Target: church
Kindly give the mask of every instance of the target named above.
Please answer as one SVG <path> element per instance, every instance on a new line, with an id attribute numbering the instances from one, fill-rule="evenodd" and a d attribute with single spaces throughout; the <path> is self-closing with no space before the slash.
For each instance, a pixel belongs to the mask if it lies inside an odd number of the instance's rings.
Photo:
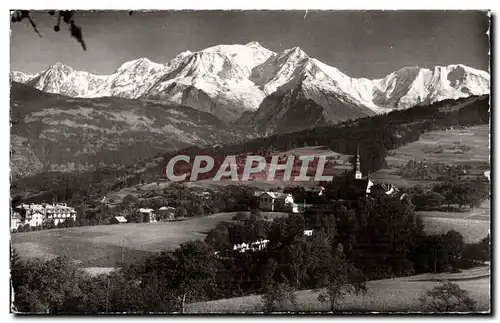
<path id="1" fill-rule="evenodd" d="M 369 173 L 368 176 L 363 176 L 361 169 L 359 146 L 357 148 L 354 166 L 353 173 L 353 183 L 359 195 L 357 196 L 367 196 L 377 194 L 374 189 L 380 190 L 377 191 L 388 196 L 394 196 L 398 194 L 399 190 L 391 183 L 376 183 L 371 180 Z"/>

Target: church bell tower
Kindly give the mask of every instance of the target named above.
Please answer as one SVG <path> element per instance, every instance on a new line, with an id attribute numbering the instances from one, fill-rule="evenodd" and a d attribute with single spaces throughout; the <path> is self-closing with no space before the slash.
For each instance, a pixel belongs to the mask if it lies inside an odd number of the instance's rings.
<path id="1" fill-rule="evenodd" d="M 354 174 L 355 179 L 362 179 L 362 174 L 360 168 L 360 156 L 359 149 L 359 145 L 358 143 L 357 147 L 355 163 Z"/>

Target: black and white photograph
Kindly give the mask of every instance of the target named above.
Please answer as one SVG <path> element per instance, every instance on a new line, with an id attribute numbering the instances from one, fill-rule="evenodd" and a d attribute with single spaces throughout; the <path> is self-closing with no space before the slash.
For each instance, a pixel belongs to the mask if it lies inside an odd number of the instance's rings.
<path id="1" fill-rule="evenodd" d="M 190 315 L 250 314 L 255 315 L 492 314 L 491 244 L 491 63 L 492 11 L 485 10 L 83 10 L 79 9 L 10 9 L 9 108 L 10 127 L 9 228 L 9 306 L 11 315 L 90 315 L 101 314 Z"/>

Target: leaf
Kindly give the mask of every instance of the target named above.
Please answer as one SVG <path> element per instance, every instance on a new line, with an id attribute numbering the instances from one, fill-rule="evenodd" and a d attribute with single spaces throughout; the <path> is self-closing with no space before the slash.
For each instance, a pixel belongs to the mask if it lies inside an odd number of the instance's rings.
<path id="1" fill-rule="evenodd" d="M 77 26 L 74 22 L 75 21 L 71 21 L 70 28 L 70 32 L 72 37 L 73 37 L 81 44 L 84 51 L 86 51 L 86 47 L 85 43 L 83 39 L 83 35 L 81 27 Z"/>
<path id="2" fill-rule="evenodd" d="M 27 17 L 30 22 L 30 23 L 34 30 L 38 35 L 41 39 L 42 37 L 42 36 L 37 29 L 35 22 L 33 20 L 29 15 L 29 13 Z"/>

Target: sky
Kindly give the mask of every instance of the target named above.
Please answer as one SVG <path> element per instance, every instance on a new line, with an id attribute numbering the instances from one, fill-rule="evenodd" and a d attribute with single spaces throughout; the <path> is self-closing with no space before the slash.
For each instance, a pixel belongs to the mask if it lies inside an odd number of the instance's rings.
<path id="1" fill-rule="evenodd" d="M 471 11 L 307 11 L 259 11 L 183 11 L 135 12 L 130 16 L 127 11 L 77 11 L 74 17 L 75 22 L 81 27 L 88 51 L 84 51 L 63 25 L 59 34 L 53 31 L 56 18 L 45 12 L 33 12 L 32 16 L 43 38 L 38 36 L 27 21 L 11 23 L 11 69 L 32 74 L 40 71 L 59 61 L 76 69 L 103 75 L 112 73 L 124 62 L 144 57 L 158 63 L 166 63 L 182 51 L 197 51 L 219 44 L 243 44 L 256 40 L 264 47 L 276 52 L 297 46 L 303 49 L 308 55 L 337 68 L 352 77 L 380 78 L 396 70 L 406 66 L 430 67 L 435 65 L 464 64 L 474 68 L 489 71 L 489 39 L 487 33 L 489 26 L 489 18 L 486 12 Z"/>

